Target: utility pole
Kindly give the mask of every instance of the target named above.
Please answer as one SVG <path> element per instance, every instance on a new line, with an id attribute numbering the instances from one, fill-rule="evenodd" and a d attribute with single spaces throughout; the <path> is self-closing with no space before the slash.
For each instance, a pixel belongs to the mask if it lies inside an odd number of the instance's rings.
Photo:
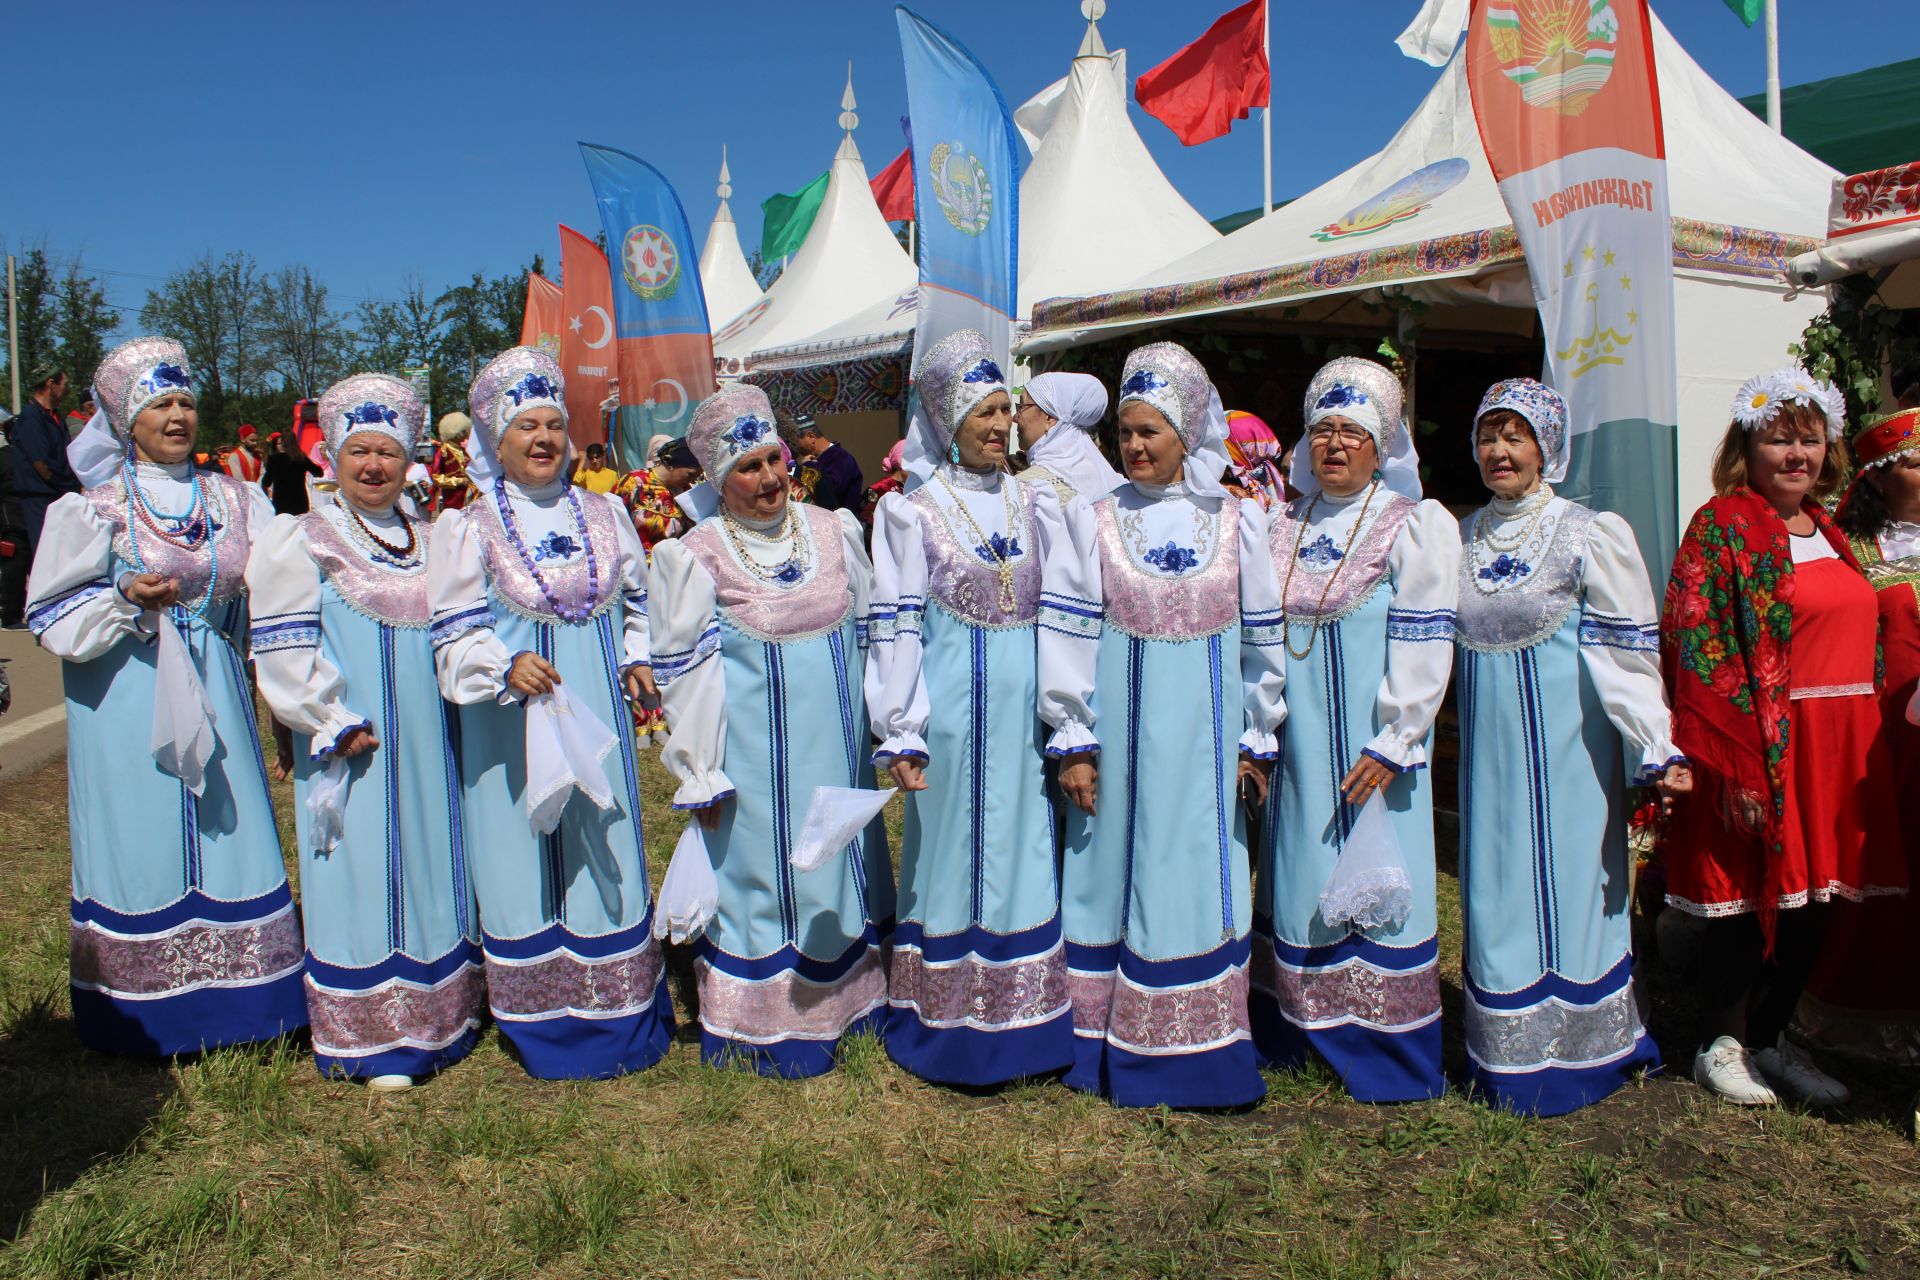
<path id="1" fill-rule="evenodd" d="M 7 270 L 7 287 L 9 360 L 11 389 L 10 411 L 17 416 L 21 409 L 19 355 L 18 344 L 15 257 L 9 253 L 6 260 Z"/>

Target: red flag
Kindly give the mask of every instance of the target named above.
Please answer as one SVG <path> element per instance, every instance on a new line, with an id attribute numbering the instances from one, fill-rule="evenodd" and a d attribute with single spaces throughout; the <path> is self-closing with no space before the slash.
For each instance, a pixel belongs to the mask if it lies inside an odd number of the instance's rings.
<path id="1" fill-rule="evenodd" d="M 1252 108 L 1269 106 L 1269 65 L 1264 46 L 1265 0 L 1252 0 L 1220 17 L 1201 38 L 1137 78 L 1134 98 L 1143 109 L 1171 128 L 1186 146 L 1194 145 L 1228 134 L 1234 120 L 1247 118 Z"/>
<path id="2" fill-rule="evenodd" d="M 520 345 L 544 347 L 557 357 L 560 352 L 560 335 L 562 331 L 564 302 L 562 289 L 537 273 L 529 273 L 523 325 L 520 338 Z"/>
<path id="3" fill-rule="evenodd" d="M 599 410 L 614 377 L 615 337 L 609 264 L 607 258 L 593 240 L 561 224 L 562 298 L 563 325 L 560 331 L 560 361 L 566 381 L 569 434 L 576 448 L 607 441 L 607 428 Z"/>
<path id="4" fill-rule="evenodd" d="M 914 187 L 910 145 L 871 181 L 871 187 L 883 218 L 889 221 L 913 220 L 914 216 Z"/>

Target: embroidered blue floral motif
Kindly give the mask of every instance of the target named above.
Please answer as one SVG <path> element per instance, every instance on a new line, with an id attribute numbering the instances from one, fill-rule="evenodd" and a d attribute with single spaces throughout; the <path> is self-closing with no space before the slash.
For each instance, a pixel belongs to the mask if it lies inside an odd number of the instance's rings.
<path id="1" fill-rule="evenodd" d="M 1123 396 L 1143 396 L 1170 386 L 1167 378 L 1152 369 L 1141 368 L 1125 380 L 1121 388 Z"/>
<path id="2" fill-rule="evenodd" d="M 1193 549 L 1178 546 L 1171 539 L 1164 546 L 1148 550 L 1143 558 L 1150 564 L 1168 574 L 1178 574 L 1199 567 L 1199 558 Z"/>
<path id="3" fill-rule="evenodd" d="M 990 564 L 1011 560 L 1019 557 L 1023 553 L 1017 537 L 1011 537 L 997 532 L 988 536 L 986 545 L 976 545 L 974 549 L 979 558 Z"/>
<path id="4" fill-rule="evenodd" d="M 789 559 L 774 575 L 774 581 L 784 585 L 791 585 L 799 581 L 804 575 L 804 570 L 802 565 L 795 561 Z"/>
<path id="5" fill-rule="evenodd" d="M 170 532 L 191 545 L 196 545 L 204 538 L 210 538 L 224 528 L 220 522 L 209 517 L 203 520 L 197 517 L 187 521 L 169 520 Z"/>
<path id="6" fill-rule="evenodd" d="M 163 362 L 158 364 L 142 378 L 140 384 L 143 390 L 157 394 L 168 388 L 190 390 L 190 381 L 184 369 L 174 364 Z"/>
<path id="7" fill-rule="evenodd" d="M 989 358 L 983 358 L 963 375 L 963 383 L 1004 382 L 1003 374 L 996 362 Z"/>
<path id="8" fill-rule="evenodd" d="M 1323 533 L 1313 541 L 1301 547 L 1298 554 L 1299 560 L 1313 569 L 1324 569 L 1335 564 L 1344 558 L 1344 552 L 1336 546 L 1328 535 Z"/>
<path id="9" fill-rule="evenodd" d="M 346 414 L 346 421 L 349 426 L 378 426 L 382 424 L 398 429 L 398 416 L 397 411 L 383 404 L 367 400 Z"/>
<path id="10" fill-rule="evenodd" d="M 552 380 L 543 374 L 528 373 L 506 389 L 504 393 L 517 407 L 529 399 L 559 400 L 559 392 Z"/>
<path id="11" fill-rule="evenodd" d="M 557 531 L 550 531 L 533 548 L 533 559 L 537 561 L 550 559 L 557 560 L 565 560 L 578 553 L 583 549 L 581 544 L 571 536 Z"/>
<path id="12" fill-rule="evenodd" d="M 1364 391 L 1357 387 L 1345 384 L 1335 384 L 1318 399 L 1316 409 L 1322 410 L 1364 405 L 1369 403 L 1368 397 Z"/>
<path id="13" fill-rule="evenodd" d="M 1529 575 L 1532 571 L 1532 566 L 1523 560 L 1502 552 L 1487 566 L 1480 569 L 1477 576 L 1482 579 L 1495 582 L 1516 581 Z"/>
<path id="14" fill-rule="evenodd" d="M 774 431 L 773 425 L 765 419 L 755 415 L 743 415 L 736 418 L 731 426 L 719 437 L 727 443 L 729 455 L 747 452 L 759 447 Z"/>

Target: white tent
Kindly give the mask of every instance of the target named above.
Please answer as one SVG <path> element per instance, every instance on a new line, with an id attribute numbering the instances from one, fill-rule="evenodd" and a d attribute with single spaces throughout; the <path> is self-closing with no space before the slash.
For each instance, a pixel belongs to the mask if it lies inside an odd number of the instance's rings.
<path id="1" fill-rule="evenodd" d="M 764 296 L 743 254 L 728 202 L 732 191 L 724 146 L 723 155 L 716 192 L 720 200 L 701 253 L 699 269 L 711 330 L 716 332 Z"/>
<path id="2" fill-rule="evenodd" d="M 1464 54 L 1456 54 L 1422 104 L 1384 149 L 1276 212 L 1107 294 L 1041 301 L 1024 352 L 1033 354 L 1194 317 L 1283 307 L 1305 322 L 1362 291 L 1398 292 L 1437 306 L 1423 321 L 1428 334 L 1448 325 L 1526 331 L 1534 304 L 1519 246 L 1481 144 L 1465 75 Z M 1710 451 L 1724 428 L 1729 400 L 1742 379 L 1787 361 L 1787 347 L 1825 303 L 1821 296 L 1790 297 L 1779 276 L 1791 256 L 1811 248 L 1826 226 L 1827 190 L 1835 171 L 1769 130 L 1707 75 L 1655 19 L 1655 60 L 1662 101 L 1673 219 L 1681 425 L 1678 466 L 1683 511 L 1704 498 Z"/>
<path id="3" fill-rule="evenodd" d="M 857 122 L 850 69 L 840 120 L 844 135 L 832 165 L 824 200 L 806 237 L 785 270 L 758 300 L 715 332 L 715 358 L 722 376 L 737 376 L 748 369 L 750 353 L 804 342 L 877 304 L 883 298 L 889 301 L 917 285 L 917 270 L 880 212 L 852 132 Z"/>
<path id="4" fill-rule="evenodd" d="M 1920 182 L 1920 161 L 1863 173 L 1836 177 L 1832 183 L 1826 243 L 1794 259 L 1787 267 L 1788 280 L 1800 287 L 1814 287 L 1857 273 L 1874 273 L 1877 292 L 1886 306 L 1900 308 L 1920 307 Z"/>

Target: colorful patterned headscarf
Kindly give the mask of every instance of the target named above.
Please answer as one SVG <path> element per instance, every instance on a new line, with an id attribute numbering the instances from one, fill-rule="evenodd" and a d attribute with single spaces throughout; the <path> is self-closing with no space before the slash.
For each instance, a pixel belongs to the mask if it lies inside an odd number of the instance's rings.
<path id="1" fill-rule="evenodd" d="M 1278 466 L 1281 450 L 1276 434 L 1262 419 L 1247 411 L 1229 410 L 1226 414 L 1228 429 L 1226 446 L 1232 469 L 1240 486 L 1257 494 L 1265 507 L 1284 501 L 1285 483 Z"/>
<path id="2" fill-rule="evenodd" d="M 1503 380 L 1489 387 L 1475 413 L 1468 443 L 1473 447 L 1479 423 L 1490 411 L 1505 410 L 1518 414 L 1529 424 L 1543 457 L 1542 478 L 1549 483 L 1558 483 L 1565 479 L 1568 461 L 1568 407 L 1563 397 L 1556 391 L 1535 379 L 1523 377 Z"/>

